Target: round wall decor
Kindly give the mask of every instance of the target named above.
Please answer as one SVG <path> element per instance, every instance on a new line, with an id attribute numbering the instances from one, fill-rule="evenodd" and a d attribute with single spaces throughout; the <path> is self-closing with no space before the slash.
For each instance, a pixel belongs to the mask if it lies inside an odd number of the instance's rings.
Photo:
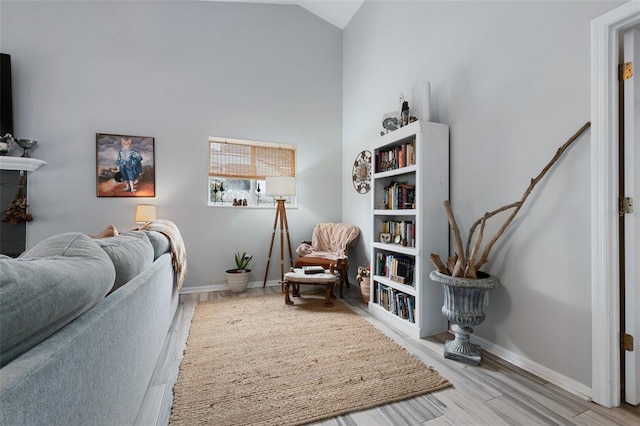
<path id="1" fill-rule="evenodd" d="M 372 169 L 371 161 L 372 155 L 370 151 L 364 150 L 359 153 L 355 159 L 352 174 L 352 179 L 355 190 L 361 194 L 367 193 L 371 188 L 371 167 Z"/>

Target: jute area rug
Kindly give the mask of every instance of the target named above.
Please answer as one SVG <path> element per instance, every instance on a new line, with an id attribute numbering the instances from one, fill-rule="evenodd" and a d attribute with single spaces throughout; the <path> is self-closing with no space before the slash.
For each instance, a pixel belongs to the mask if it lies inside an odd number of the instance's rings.
<path id="1" fill-rule="evenodd" d="M 450 383 L 354 312 L 339 300 L 334 300 L 334 307 L 323 307 L 323 297 L 308 296 L 303 293 L 303 298 L 293 298 L 295 306 L 284 305 L 284 295 L 254 296 L 202 302 L 197 305 L 174 393 L 174 400 L 170 420 L 170 425 L 292 425 L 303 424 L 408 398 L 448 387 Z"/>

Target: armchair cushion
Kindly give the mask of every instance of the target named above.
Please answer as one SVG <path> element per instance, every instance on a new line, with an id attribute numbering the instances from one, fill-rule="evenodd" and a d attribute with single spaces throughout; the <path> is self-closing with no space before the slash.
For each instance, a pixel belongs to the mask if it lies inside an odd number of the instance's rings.
<path id="1" fill-rule="evenodd" d="M 341 223 L 320 223 L 314 227 L 311 244 L 305 243 L 301 244 L 295 251 L 301 256 L 308 256 L 319 257 L 329 259 L 337 259 L 347 257 L 349 246 L 355 242 L 359 235 L 359 228 L 353 225 Z"/>

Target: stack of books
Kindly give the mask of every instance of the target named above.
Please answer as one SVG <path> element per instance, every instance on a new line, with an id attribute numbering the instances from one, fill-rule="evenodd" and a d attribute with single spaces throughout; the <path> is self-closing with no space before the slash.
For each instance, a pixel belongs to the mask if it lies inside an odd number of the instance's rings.
<path id="1" fill-rule="evenodd" d="M 324 267 L 320 266 L 303 266 L 302 269 L 305 275 L 306 274 L 315 274 L 324 273 L 325 271 Z"/>

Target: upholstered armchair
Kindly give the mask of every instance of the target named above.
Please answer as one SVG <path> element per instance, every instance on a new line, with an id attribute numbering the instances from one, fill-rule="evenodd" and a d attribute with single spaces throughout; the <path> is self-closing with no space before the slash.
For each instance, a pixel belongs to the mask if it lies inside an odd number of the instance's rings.
<path id="1" fill-rule="evenodd" d="M 295 267 L 319 265 L 329 269 L 332 263 L 336 267 L 340 274 L 340 281 L 339 286 L 341 299 L 343 296 L 343 282 L 349 287 L 349 283 L 347 274 L 348 268 L 348 255 L 349 247 L 355 244 L 360 233 L 359 228 L 353 225 L 341 223 L 320 223 L 315 226 L 312 235 L 312 240 L 303 242 L 296 250 L 299 256 L 295 261 Z"/>

